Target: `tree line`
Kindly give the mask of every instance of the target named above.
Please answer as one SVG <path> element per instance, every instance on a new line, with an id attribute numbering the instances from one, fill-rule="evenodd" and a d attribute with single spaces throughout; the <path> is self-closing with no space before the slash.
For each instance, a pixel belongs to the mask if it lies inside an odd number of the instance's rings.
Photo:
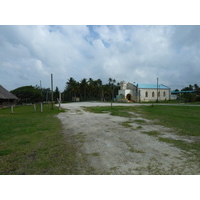
<path id="1" fill-rule="evenodd" d="M 71 76 L 66 83 L 66 86 L 64 92 L 64 99 L 65 101 L 70 100 L 75 101 L 77 98 L 81 100 L 82 101 L 94 100 L 105 101 L 113 101 L 115 97 L 118 93 L 119 87 L 120 89 L 119 83 L 117 83 L 115 79 L 109 78 L 107 84 L 103 84 L 101 79 L 93 80 L 95 79 L 89 78 L 88 80 L 85 78 L 84 77 L 81 81 L 77 81 L 73 78 Z"/>
<path id="2" fill-rule="evenodd" d="M 183 99 L 186 102 L 193 102 L 200 101 L 200 88 L 197 84 L 191 85 L 190 83 L 190 85 L 185 87 L 182 89 L 180 90 L 183 91 L 193 91 L 188 93 L 182 93 L 180 96 L 179 94 L 179 98 Z M 177 88 L 175 91 L 179 91 Z"/>
<path id="3" fill-rule="evenodd" d="M 115 97 L 118 93 L 119 87 L 120 89 L 119 83 L 117 83 L 115 79 L 109 78 L 107 84 L 103 84 L 101 79 L 93 80 L 95 79 L 89 78 L 88 80 L 85 78 L 80 81 L 76 81 L 74 78 L 70 77 L 67 81 L 63 92 L 60 91 L 57 86 L 53 92 L 53 101 L 57 101 L 59 97 L 59 93 L 61 93 L 61 96 L 62 102 L 67 102 L 79 100 L 82 101 L 89 101 L 93 100 L 104 101 L 113 101 Z M 41 88 L 41 87 L 37 85 L 35 86 L 25 86 L 17 88 L 11 91 L 10 92 L 17 96 L 19 99 L 19 104 L 26 103 L 47 102 L 52 100 L 51 97 L 52 93 L 50 88 Z"/>
<path id="4" fill-rule="evenodd" d="M 95 80 L 91 78 L 88 79 L 84 78 L 78 82 L 74 78 L 70 77 L 67 81 L 63 92 L 59 91 L 57 86 L 53 92 L 53 101 L 56 103 L 59 97 L 59 93 L 61 93 L 62 102 L 81 101 L 114 101 L 114 99 L 118 93 L 118 91 L 120 88 L 119 83 L 115 79 L 109 78 L 107 83 L 103 84 L 101 79 Z M 27 103 L 48 102 L 52 100 L 51 97 L 52 93 L 50 88 L 42 88 L 36 85 L 37 86 L 23 86 L 11 91 L 15 95 L 19 98 L 18 104 Z M 187 102 L 200 101 L 200 88 L 197 84 L 193 84 L 183 88 L 181 91 L 194 91 L 191 93 L 184 93 L 179 96 Z M 175 91 L 179 91 L 177 88 Z"/>

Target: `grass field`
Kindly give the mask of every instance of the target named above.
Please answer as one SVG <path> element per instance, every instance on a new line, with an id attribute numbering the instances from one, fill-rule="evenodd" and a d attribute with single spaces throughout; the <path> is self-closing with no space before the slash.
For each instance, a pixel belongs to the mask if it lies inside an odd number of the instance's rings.
<path id="1" fill-rule="evenodd" d="M 154 106 L 150 106 L 142 107 L 142 110 L 146 117 L 150 119 L 159 119 L 159 123 L 166 126 L 172 127 L 179 130 L 178 134 L 182 135 L 195 136 L 200 136 L 200 107 L 190 106 L 165 106 L 158 105 Z"/>
<path id="2" fill-rule="evenodd" d="M 84 157 L 77 157 L 77 148 L 75 144 L 76 138 L 70 137 L 70 134 L 64 135 L 60 120 L 54 116 L 60 112 L 57 108 L 52 109 L 46 104 L 42 113 L 40 113 L 39 104 L 35 113 L 33 106 L 20 106 L 14 108 L 14 114 L 10 114 L 10 108 L 0 109 L 0 174 L 20 175 L 27 174 L 44 174 L 80 174 L 80 170 L 78 168 L 80 162 L 85 163 Z M 165 106 L 157 105 L 152 107 L 153 106 L 141 106 L 125 107 L 121 106 L 115 107 L 97 107 L 85 108 L 86 110 L 97 113 L 101 113 L 110 112 L 111 115 L 126 117 L 130 118 L 133 117 L 132 112 L 140 113 L 143 117 L 155 120 L 160 124 L 176 129 L 180 135 L 196 137 L 197 139 L 195 143 L 188 143 L 180 140 L 176 140 L 165 138 L 160 138 L 158 133 L 151 133 L 147 132 L 146 134 L 151 134 L 152 137 L 157 137 L 160 141 L 169 143 L 187 151 L 193 151 L 196 156 L 200 158 L 199 154 L 200 150 L 199 138 L 200 136 L 200 107 L 176 106 Z M 128 127 L 128 122 L 123 125 Z M 85 174 L 91 174 L 88 170 Z"/>
<path id="3" fill-rule="evenodd" d="M 193 151 L 199 160 L 200 162 L 200 107 L 192 106 L 172 106 L 156 105 L 152 106 L 151 105 L 147 106 L 138 106 L 128 107 L 130 106 L 125 107 L 121 106 L 105 107 L 96 107 L 84 108 L 91 112 L 97 113 L 101 113 L 110 112 L 111 115 L 126 117 L 131 118 L 133 112 L 141 114 L 145 118 L 157 121 L 154 123 L 168 127 L 173 128 L 177 134 L 187 137 L 193 137 L 194 143 L 190 143 L 180 140 L 164 138 L 159 137 L 159 133 L 147 133 L 145 134 L 153 135 L 159 139 L 160 141 L 165 142 L 172 144 L 177 147 L 187 151 Z"/>
<path id="4" fill-rule="evenodd" d="M 154 106 L 148 105 L 150 106 L 140 106 L 126 107 L 122 106 L 106 107 L 94 107 L 84 108 L 88 111 L 96 113 L 101 113 L 110 112 L 111 115 L 119 116 L 124 117 L 130 117 L 132 116 L 131 112 L 134 112 L 142 114 L 144 116 L 149 119 L 155 120 L 159 120 L 159 122 L 157 123 L 167 126 L 172 127 L 178 130 L 180 135 L 199 136 L 200 136 L 200 107 L 188 106 L 168 106 L 158 105 Z"/>
<path id="5" fill-rule="evenodd" d="M 59 174 L 77 174 L 77 163 L 75 146 L 71 143 L 71 138 L 66 138 L 62 132 L 61 122 L 54 116 L 60 112 L 57 108 L 51 109 L 48 105 L 44 106 L 44 110 L 41 114 L 38 104 L 37 112 L 34 112 L 33 106 L 28 106 L 14 107 L 14 114 L 10 114 L 10 108 L 0 109 L 0 174 L 9 174 L 13 175 L 18 174 Z"/>

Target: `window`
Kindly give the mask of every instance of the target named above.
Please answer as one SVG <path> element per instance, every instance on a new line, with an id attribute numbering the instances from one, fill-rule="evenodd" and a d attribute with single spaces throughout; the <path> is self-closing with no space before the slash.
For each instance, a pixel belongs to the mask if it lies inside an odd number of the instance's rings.
<path id="1" fill-rule="evenodd" d="M 153 91 L 152 93 L 152 97 L 155 97 L 155 93 Z"/>
<path id="2" fill-rule="evenodd" d="M 158 93 L 158 97 L 160 97 L 160 90 Z"/>
<path id="3" fill-rule="evenodd" d="M 148 92 L 146 90 L 145 97 L 148 97 Z"/>
<path id="4" fill-rule="evenodd" d="M 163 94 L 164 98 L 166 96 L 166 92 L 164 90 Z"/>

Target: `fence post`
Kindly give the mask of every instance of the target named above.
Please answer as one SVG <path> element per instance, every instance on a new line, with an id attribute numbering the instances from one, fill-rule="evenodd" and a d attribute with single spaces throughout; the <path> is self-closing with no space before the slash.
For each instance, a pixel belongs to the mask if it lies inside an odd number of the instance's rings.
<path id="1" fill-rule="evenodd" d="M 59 91 L 59 101 L 58 99 L 59 103 L 59 110 L 61 110 L 61 93 Z"/>
<path id="2" fill-rule="evenodd" d="M 13 114 L 14 113 L 13 109 L 13 105 L 11 105 L 11 113 Z"/>
<path id="3" fill-rule="evenodd" d="M 43 105 L 41 101 L 41 112 L 43 112 Z"/>
<path id="4" fill-rule="evenodd" d="M 36 112 L 36 104 L 34 102 L 34 112 Z"/>

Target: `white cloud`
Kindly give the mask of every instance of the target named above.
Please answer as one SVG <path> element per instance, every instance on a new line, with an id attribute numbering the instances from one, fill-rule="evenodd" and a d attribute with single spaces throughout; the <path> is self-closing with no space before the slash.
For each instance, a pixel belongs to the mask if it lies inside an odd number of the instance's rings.
<path id="1" fill-rule="evenodd" d="M 1 83 L 8 89 L 14 89 L 22 85 L 35 85 L 42 81 L 44 87 L 50 87 L 50 73 L 54 74 L 54 82 L 62 91 L 68 78 L 73 77 L 77 80 L 90 77 L 95 79 L 100 78 L 105 82 L 110 77 L 114 78 L 118 81 L 124 80 L 132 82 L 155 83 L 158 76 L 161 82 L 172 87 L 196 83 L 200 85 L 199 78 L 199 66 L 200 62 L 199 53 L 200 36 L 199 35 L 199 26 L 0 26 L 0 77 Z M 12 80 L 9 79 L 12 75 Z"/>

